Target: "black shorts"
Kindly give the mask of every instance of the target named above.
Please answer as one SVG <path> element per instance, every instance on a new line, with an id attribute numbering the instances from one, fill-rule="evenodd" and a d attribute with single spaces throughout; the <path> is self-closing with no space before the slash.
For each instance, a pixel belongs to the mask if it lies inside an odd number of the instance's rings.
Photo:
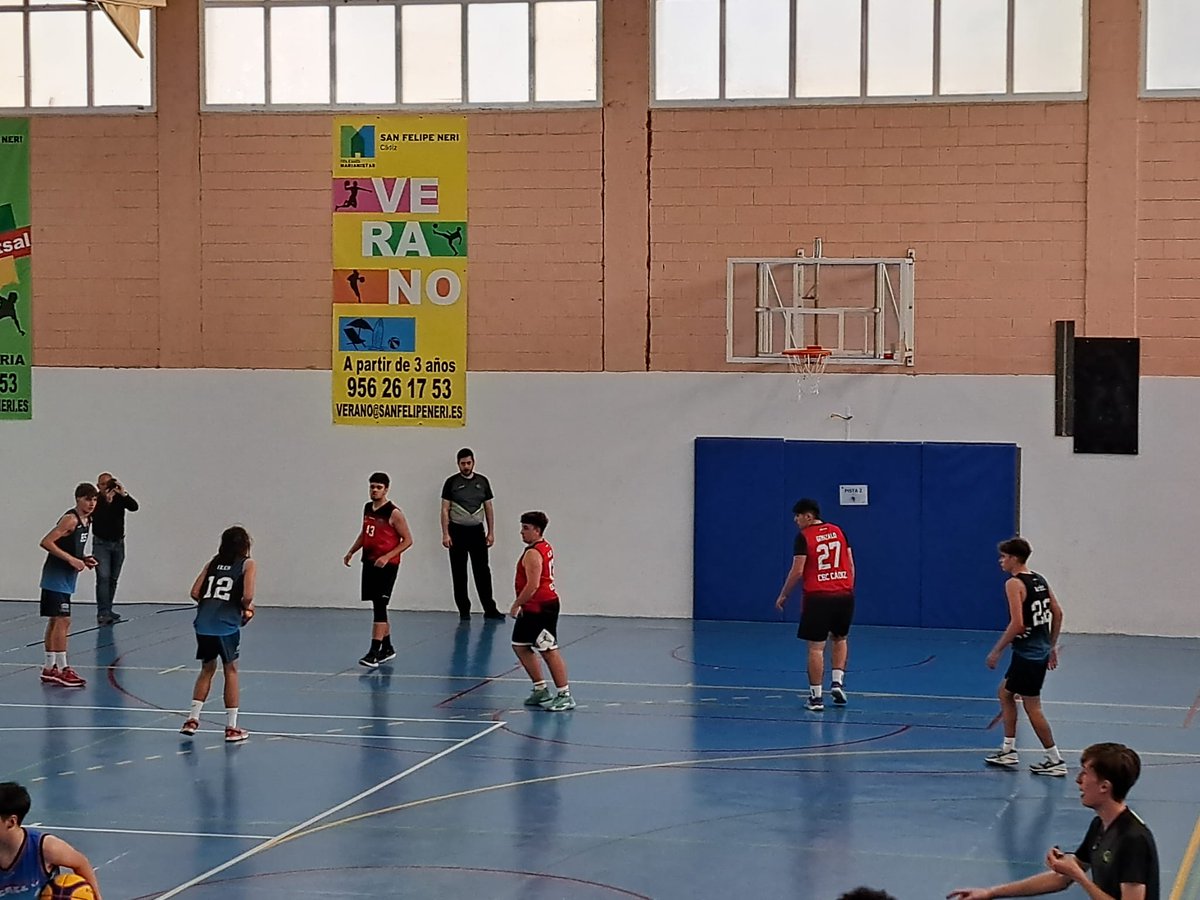
<path id="1" fill-rule="evenodd" d="M 207 662 L 220 658 L 224 664 L 237 660 L 239 656 L 240 632 L 225 635 L 196 635 L 197 643 L 196 659 Z"/>
<path id="2" fill-rule="evenodd" d="M 538 651 L 558 650 L 557 632 L 560 604 L 556 602 L 535 613 L 522 609 L 514 624 L 511 643 L 516 647 L 531 647 Z"/>
<path id="3" fill-rule="evenodd" d="M 1005 688 L 1012 693 L 1025 697 L 1039 697 L 1045 678 L 1048 666 L 1048 659 L 1036 660 L 1030 659 L 1013 654 L 1004 681 Z"/>
<path id="4" fill-rule="evenodd" d="M 362 569 L 361 590 L 361 600 L 378 605 L 381 601 L 385 610 L 390 599 L 398 573 L 398 565 L 375 566 L 373 562 L 364 562 Z"/>
<path id="5" fill-rule="evenodd" d="M 66 593 L 42 589 L 40 600 L 40 616 L 45 617 L 71 617 L 71 595 Z"/>
<path id="6" fill-rule="evenodd" d="M 797 635 L 801 639 L 813 642 L 821 642 L 831 636 L 837 639 L 846 637 L 850 630 L 854 609 L 854 595 L 850 593 L 818 593 L 805 594 Z"/>

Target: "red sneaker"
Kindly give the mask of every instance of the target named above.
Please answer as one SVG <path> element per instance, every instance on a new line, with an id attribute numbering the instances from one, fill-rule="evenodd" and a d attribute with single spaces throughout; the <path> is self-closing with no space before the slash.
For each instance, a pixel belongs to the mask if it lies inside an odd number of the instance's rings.
<path id="1" fill-rule="evenodd" d="M 225 741 L 228 743 L 235 743 L 245 741 L 248 737 L 248 731 L 239 727 L 225 727 Z"/>
<path id="2" fill-rule="evenodd" d="M 179 733 L 190 736 L 193 735 L 199 730 L 200 722 L 194 718 L 188 718 L 181 728 Z"/>
<path id="3" fill-rule="evenodd" d="M 84 687 L 87 682 L 81 677 L 69 666 L 61 670 L 60 675 L 60 684 L 69 687 Z"/>
<path id="4" fill-rule="evenodd" d="M 40 679 L 42 683 L 63 685 L 62 675 L 57 666 L 42 669 Z"/>

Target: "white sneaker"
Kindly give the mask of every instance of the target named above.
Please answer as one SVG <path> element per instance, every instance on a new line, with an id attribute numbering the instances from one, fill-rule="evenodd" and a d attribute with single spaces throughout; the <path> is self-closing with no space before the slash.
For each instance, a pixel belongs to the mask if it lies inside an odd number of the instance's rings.
<path id="1" fill-rule="evenodd" d="M 1047 758 L 1038 763 L 1033 764 L 1029 767 L 1031 772 L 1038 775 L 1063 777 L 1067 775 L 1067 765 L 1063 760 L 1055 761 Z"/>
<path id="2" fill-rule="evenodd" d="M 990 765 L 996 766 L 1013 768 L 1019 766 L 1019 758 L 1016 750 L 1005 750 L 1001 749 L 985 757 L 985 762 Z"/>

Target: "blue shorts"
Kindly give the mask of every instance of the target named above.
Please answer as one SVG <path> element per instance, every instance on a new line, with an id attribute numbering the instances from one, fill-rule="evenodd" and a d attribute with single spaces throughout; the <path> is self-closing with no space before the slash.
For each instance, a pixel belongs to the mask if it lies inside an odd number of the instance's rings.
<path id="1" fill-rule="evenodd" d="M 196 635 L 197 643 L 196 659 L 206 662 L 213 661 L 219 657 L 225 663 L 236 661 L 239 655 L 240 632 L 224 635 Z"/>

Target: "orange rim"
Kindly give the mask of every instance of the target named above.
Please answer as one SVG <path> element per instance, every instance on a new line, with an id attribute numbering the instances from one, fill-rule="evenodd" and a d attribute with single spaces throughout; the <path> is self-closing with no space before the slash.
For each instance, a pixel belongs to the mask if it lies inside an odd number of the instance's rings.
<path id="1" fill-rule="evenodd" d="M 801 348 L 788 348 L 781 351 L 782 356 L 803 359 L 820 359 L 830 357 L 833 351 L 816 345 L 813 345 Z"/>

